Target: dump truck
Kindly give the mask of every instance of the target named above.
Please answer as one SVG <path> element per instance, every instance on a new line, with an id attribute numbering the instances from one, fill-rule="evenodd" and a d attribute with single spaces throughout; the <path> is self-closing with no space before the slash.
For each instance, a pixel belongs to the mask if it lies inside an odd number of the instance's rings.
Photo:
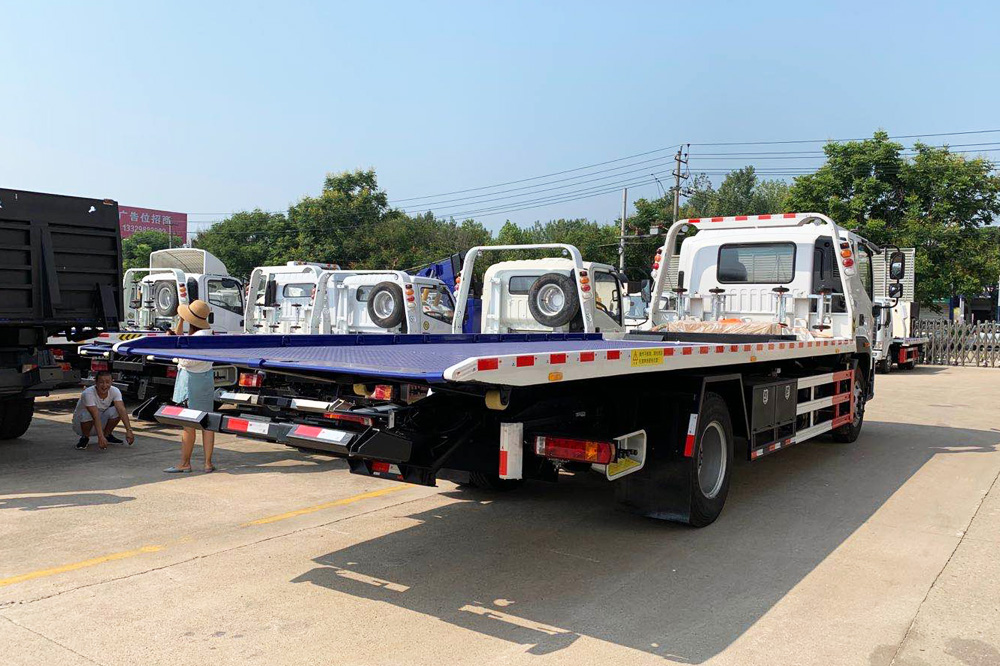
<path id="1" fill-rule="evenodd" d="M 639 330 L 609 336 L 594 330 L 442 335 L 238 336 L 157 338 L 121 343 L 123 350 L 167 365 L 183 357 L 237 366 L 248 380 L 232 399 L 243 411 L 208 412 L 164 404 L 152 416 L 161 423 L 202 428 L 327 452 L 346 459 L 353 473 L 432 486 L 440 474 L 449 473 L 492 488 L 512 488 L 527 479 L 557 480 L 561 469 L 592 471 L 614 484 L 621 504 L 645 515 L 705 527 L 723 512 L 737 454 L 753 461 L 822 435 L 846 444 L 860 437 L 867 402 L 875 395 L 872 350 L 873 318 L 871 256 L 880 249 L 819 213 L 688 219 L 673 224 L 652 263 L 650 314 Z M 564 296 L 594 300 L 591 276 L 574 257 L 573 285 L 562 290 Z M 681 243 L 676 279 L 667 271 L 680 234 L 694 230 Z M 464 266 L 457 310 L 461 312 L 472 265 Z"/>
<path id="2" fill-rule="evenodd" d="M 32 421 L 35 399 L 80 374 L 62 355 L 46 346 L 50 338 L 60 337 L 70 342 L 93 337 L 118 325 L 121 290 L 121 244 L 118 223 L 118 204 L 112 200 L 55 195 L 0 188 L 0 440 L 21 437 Z"/>

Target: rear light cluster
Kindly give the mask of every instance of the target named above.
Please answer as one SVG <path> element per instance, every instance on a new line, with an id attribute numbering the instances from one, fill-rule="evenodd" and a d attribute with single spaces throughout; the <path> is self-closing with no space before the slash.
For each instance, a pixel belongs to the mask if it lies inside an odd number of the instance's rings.
<path id="1" fill-rule="evenodd" d="M 652 266 L 653 270 L 659 270 L 661 261 L 663 249 L 662 248 L 658 248 L 655 255 Z"/>
<path id="2" fill-rule="evenodd" d="M 843 266 L 850 269 L 855 263 L 852 255 L 849 242 L 842 242 L 840 246 L 841 250 L 840 252 Z"/>
<path id="3" fill-rule="evenodd" d="M 610 464 L 614 459 L 615 448 L 613 442 L 558 437 L 538 436 L 535 442 L 535 454 L 542 457 L 599 464 Z"/>
<path id="4" fill-rule="evenodd" d="M 64 351 L 61 349 L 55 348 L 51 350 L 52 355 L 54 360 L 60 361 L 64 360 Z"/>
<path id="5" fill-rule="evenodd" d="M 406 284 L 405 287 L 405 294 L 407 302 L 414 302 L 415 300 L 413 284 Z"/>
<path id="6" fill-rule="evenodd" d="M 176 378 L 178 372 L 178 368 L 171 366 L 166 369 L 166 378 Z"/>
<path id="7" fill-rule="evenodd" d="M 580 288 L 582 292 L 586 293 L 591 291 L 590 281 L 588 271 L 582 269 L 579 273 Z"/>
<path id="8" fill-rule="evenodd" d="M 393 399 L 393 387 L 390 385 L 376 385 L 374 390 L 372 393 L 371 398 L 375 400 L 390 401 Z"/>
<path id="9" fill-rule="evenodd" d="M 178 288 L 178 293 L 180 297 L 180 298 L 185 299 L 187 298 L 187 294 L 185 285 L 179 284 L 177 288 Z"/>
<path id="10" fill-rule="evenodd" d="M 261 373 L 240 373 L 238 382 L 240 387 L 249 388 L 259 388 L 263 385 L 264 375 Z"/>
<path id="11" fill-rule="evenodd" d="M 370 417 L 344 412 L 328 412 L 323 414 L 323 418 L 344 422 L 356 423 L 368 427 L 373 426 L 373 419 Z"/>
<path id="12" fill-rule="evenodd" d="M 103 361 L 91 360 L 91 370 L 94 372 L 101 372 L 109 370 L 109 365 L 107 361 Z"/>
<path id="13" fill-rule="evenodd" d="M 457 299 L 460 289 L 462 280 L 461 275 L 455 275 L 455 281 L 454 294 Z"/>

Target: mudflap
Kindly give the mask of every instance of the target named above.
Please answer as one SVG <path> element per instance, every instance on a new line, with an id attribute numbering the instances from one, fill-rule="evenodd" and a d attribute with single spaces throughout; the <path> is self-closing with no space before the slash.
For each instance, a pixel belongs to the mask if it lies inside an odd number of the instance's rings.
<path id="1" fill-rule="evenodd" d="M 639 472 L 616 481 L 616 499 L 626 510 L 652 518 L 687 523 L 690 517 L 691 503 L 691 463 L 689 458 L 668 458 L 664 460 L 647 460 L 645 468 Z"/>

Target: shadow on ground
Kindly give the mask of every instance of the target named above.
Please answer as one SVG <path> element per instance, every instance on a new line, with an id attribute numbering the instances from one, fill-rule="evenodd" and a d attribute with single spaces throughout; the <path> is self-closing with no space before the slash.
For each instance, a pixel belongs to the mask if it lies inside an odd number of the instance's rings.
<path id="1" fill-rule="evenodd" d="M 507 495 L 485 495 L 474 491 L 456 492 L 457 503 L 408 516 L 419 524 L 316 558 L 316 567 L 293 580 L 419 612 L 475 632 L 528 647 L 528 654 L 542 655 L 562 650 L 583 635 L 683 662 L 700 664 L 728 647 L 861 526 L 934 455 L 994 453 L 999 439 L 996 432 L 873 422 L 866 425 L 865 434 L 853 446 L 816 441 L 737 467 L 727 509 L 715 525 L 699 530 L 645 519 L 615 510 L 611 486 L 584 475 L 556 485 L 530 484 Z"/>

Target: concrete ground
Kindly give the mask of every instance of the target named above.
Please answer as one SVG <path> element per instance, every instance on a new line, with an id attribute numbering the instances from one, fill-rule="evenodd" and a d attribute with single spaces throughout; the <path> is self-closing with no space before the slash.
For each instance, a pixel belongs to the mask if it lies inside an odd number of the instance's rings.
<path id="1" fill-rule="evenodd" d="M 144 426 L 135 446 L 77 452 L 67 423 L 73 401 L 64 394 L 46 400 L 25 438 L 0 445 L 0 658 L 4 664 L 459 664 L 640 663 L 923 665 L 1000 663 L 1000 370 L 927 367 L 880 377 L 862 437 L 852 446 L 817 440 L 738 467 L 724 515 L 702 531 L 643 519 L 616 510 L 610 485 L 588 476 L 567 477 L 558 485 L 532 484 L 510 494 L 490 495 L 443 482 L 435 489 L 351 476 L 341 462 L 261 443 L 220 436 L 216 474 L 164 475 L 161 470 L 178 460 L 175 430 Z"/>

